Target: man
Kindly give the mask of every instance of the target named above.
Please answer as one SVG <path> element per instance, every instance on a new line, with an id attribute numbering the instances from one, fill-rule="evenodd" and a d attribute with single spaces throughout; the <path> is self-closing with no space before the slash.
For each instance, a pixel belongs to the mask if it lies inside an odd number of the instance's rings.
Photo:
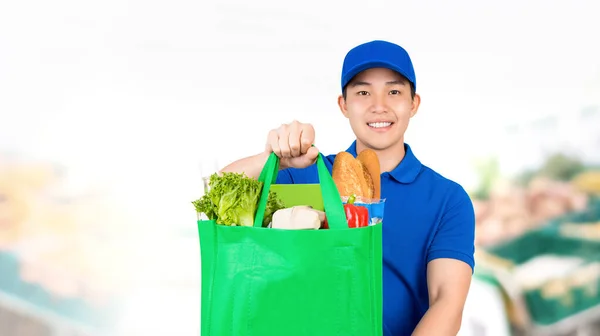
<path id="1" fill-rule="evenodd" d="M 348 120 L 356 138 L 347 151 L 355 156 L 368 147 L 377 153 L 381 166 L 381 197 L 386 199 L 383 232 L 383 323 L 384 335 L 393 336 L 417 335 L 435 336 L 456 335 L 460 328 L 462 314 L 474 267 L 474 212 L 470 198 L 461 186 L 420 163 L 403 139 L 410 119 L 417 113 L 421 98 L 416 92 L 416 79 L 411 59 L 403 47 L 384 41 L 373 41 L 358 46 L 348 52 L 344 60 L 341 82 L 342 93 L 338 99 L 340 110 Z M 270 153 L 274 151 L 281 159 L 281 169 L 276 183 L 318 183 L 315 161 L 319 152 L 316 147 L 311 147 L 315 138 L 313 126 L 294 121 L 269 132 L 266 148 L 262 153 L 234 162 L 222 170 L 243 172 L 252 177 L 258 177 Z M 326 164 L 331 171 L 335 155 L 326 156 Z"/>

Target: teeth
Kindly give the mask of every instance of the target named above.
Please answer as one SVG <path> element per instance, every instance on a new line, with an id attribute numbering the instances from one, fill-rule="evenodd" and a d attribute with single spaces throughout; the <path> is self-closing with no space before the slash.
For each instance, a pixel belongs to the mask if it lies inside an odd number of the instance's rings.
<path id="1" fill-rule="evenodd" d="M 370 127 L 379 128 L 387 127 L 391 125 L 391 122 L 378 122 L 374 123 L 370 123 L 368 124 Z"/>

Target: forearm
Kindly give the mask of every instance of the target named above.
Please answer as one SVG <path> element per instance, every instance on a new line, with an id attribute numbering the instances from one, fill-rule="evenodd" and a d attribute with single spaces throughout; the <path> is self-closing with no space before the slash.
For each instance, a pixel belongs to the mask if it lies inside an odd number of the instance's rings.
<path id="1" fill-rule="evenodd" d="M 456 304 L 452 302 L 441 300 L 439 300 L 431 305 L 429 309 L 419 323 L 411 336 L 429 336 L 433 335 L 438 336 L 456 336 L 460 329 L 462 318 L 462 310 L 457 308 Z"/>
<path id="2" fill-rule="evenodd" d="M 269 156 L 269 153 L 265 152 L 259 154 L 241 159 L 234 162 L 221 169 L 221 172 L 229 172 L 244 173 L 248 176 L 254 178 L 258 178 Z"/>

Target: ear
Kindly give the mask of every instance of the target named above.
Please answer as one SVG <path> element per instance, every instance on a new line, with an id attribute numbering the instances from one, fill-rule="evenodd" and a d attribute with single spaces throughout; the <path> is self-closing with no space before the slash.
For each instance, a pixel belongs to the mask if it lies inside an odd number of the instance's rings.
<path id="1" fill-rule="evenodd" d="M 346 101 L 343 96 L 344 95 L 339 95 L 338 100 L 338 105 L 340 109 L 340 110 L 345 117 L 348 118 L 348 113 L 347 108 Z"/>
<path id="2" fill-rule="evenodd" d="M 412 102 L 412 108 L 411 106 L 410 116 L 411 118 L 415 116 L 417 114 L 419 106 L 420 106 L 421 99 L 419 94 L 415 94 L 415 96 Z"/>

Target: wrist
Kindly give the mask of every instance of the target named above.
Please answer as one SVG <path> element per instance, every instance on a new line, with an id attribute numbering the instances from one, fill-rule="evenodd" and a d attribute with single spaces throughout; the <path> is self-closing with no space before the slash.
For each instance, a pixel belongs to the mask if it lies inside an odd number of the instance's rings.
<path id="1" fill-rule="evenodd" d="M 262 171 L 262 170 L 266 164 L 272 152 L 270 151 L 265 151 L 257 155 L 257 160 L 256 164 L 260 171 Z"/>

